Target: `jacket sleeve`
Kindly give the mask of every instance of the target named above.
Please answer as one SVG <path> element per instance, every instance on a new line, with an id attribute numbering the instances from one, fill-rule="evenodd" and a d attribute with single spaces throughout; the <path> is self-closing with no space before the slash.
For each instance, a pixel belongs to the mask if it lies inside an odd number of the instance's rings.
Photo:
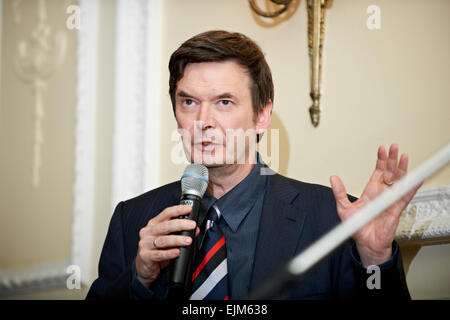
<path id="1" fill-rule="evenodd" d="M 407 287 L 406 280 L 402 263 L 402 258 L 400 248 L 395 240 L 392 245 L 392 258 L 380 265 L 370 268 L 365 268 L 360 261 L 360 258 L 355 245 L 352 246 L 352 258 L 355 269 L 356 286 L 357 298 L 376 300 L 385 299 L 410 300 L 411 298 Z"/>
<path id="2" fill-rule="evenodd" d="M 127 267 L 126 264 L 123 234 L 122 219 L 123 202 L 120 202 L 117 206 L 112 216 L 101 254 L 98 270 L 98 278 L 93 282 L 87 295 L 86 299 L 106 299 L 111 298 L 126 299 L 131 297 L 131 267 Z"/>
<path id="3" fill-rule="evenodd" d="M 392 245 L 392 257 L 387 261 L 382 264 L 368 268 L 365 268 L 361 262 L 356 246 L 353 240 L 349 240 L 344 246 L 341 252 L 336 280 L 336 298 L 340 300 L 354 299 L 359 300 L 383 300 L 387 299 L 406 300 L 411 299 L 407 286 L 402 263 L 402 259 L 399 245 L 394 241 Z"/>
<path id="4" fill-rule="evenodd" d="M 135 260 L 131 263 L 127 261 L 125 251 L 125 246 L 123 226 L 123 201 L 117 205 L 112 217 L 102 251 L 99 264 L 98 273 L 98 277 L 92 284 L 86 298 L 87 300 L 96 299 L 108 300 L 117 299 L 123 300 L 140 299 L 163 299 L 166 295 L 166 286 L 164 286 L 164 276 L 160 276 L 152 285 L 150 289 L 143 286 L 137 278 Z"/>

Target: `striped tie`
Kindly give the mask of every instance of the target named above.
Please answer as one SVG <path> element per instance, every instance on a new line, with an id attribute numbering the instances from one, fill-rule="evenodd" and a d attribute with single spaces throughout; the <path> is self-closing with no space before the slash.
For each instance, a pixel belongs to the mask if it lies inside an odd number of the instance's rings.
<path id="1" fill-rule="evenodd" d="M 221 214 L 215 203 L 208 212 L 205 235 L 204 240 L 199 252 L 199 256 L 197 260 L 196 268 L 192 276 L 192 294 L 189 300 L 228 300 L 228 284 L 226 250 L 225 238 L 218 224 Z"/>

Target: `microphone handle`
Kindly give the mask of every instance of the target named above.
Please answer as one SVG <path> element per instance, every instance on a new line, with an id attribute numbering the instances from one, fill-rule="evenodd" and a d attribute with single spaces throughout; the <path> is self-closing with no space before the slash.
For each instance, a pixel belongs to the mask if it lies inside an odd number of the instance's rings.
<path id="1" fill-rule="evenodd" d="M 196 229 L 192 230 L 185 230 L 175 234 L 192 237 L 192 241 L 190 245 L 184 247 L 180 247 L 180 254 L 178 257 L 171 261 L 168 277 L 169 287 L 179 287 L 184 288 L 187 274 L 188 265 L 190 260 L 193 253 L 193 249 L 195 234 Z M 198 225 L 198 220 L 200 204 L 200 200 L 201 200 L 198 196 L 190 194 L 184 194 L 181 199 L 180 204 L 192 206 L 192 211 L 188 215 L 177 217 L 183 219 L 189 219 L 195 221 Z"/>

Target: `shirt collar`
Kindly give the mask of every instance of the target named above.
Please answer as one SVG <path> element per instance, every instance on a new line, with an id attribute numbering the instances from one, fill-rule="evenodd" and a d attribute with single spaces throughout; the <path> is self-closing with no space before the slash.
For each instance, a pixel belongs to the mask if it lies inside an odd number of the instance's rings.
<path id="1" fill-rule="evenodd" d="M 216 204 L 220 211 L 223 218 L 233 232 L 236 232 L 241 223 L 253 207 L 258 199 L 264 192 L 267 176 L 261 174 L 261 168 L 266 166 L 262 160 L 258 152 L 257 157 L 257 162 L 254 166 L 249 174 L 240 182 L 228 192 L 219 199 L 214 198 L 213 196 L 206 192 L 202 200 L 201 206 L 205 214 L 213 204 Z"/>

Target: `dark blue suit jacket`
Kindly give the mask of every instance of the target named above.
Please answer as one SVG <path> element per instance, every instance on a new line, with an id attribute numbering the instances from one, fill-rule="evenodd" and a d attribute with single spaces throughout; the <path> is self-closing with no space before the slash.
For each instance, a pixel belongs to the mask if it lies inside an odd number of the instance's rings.
<path id="1" fill-rule="evenodd" d="M 278 269 L 340 222 L 336 209 L 335 199 L 330 188 L 313 184 L 304 183 L 275 174 L 270 176 L 263 206 L 252 274 L 250 291 L 258 287 L 273 275 Z M 136 257 L 139 239 L 139 232 L 149 221 L 167 207 L 179 204 L 182 184 L 178 181 L 148 192 L 133 199 L 120 203 L 113 214 L 102 252 L 99 265 L 99 278 L 94 281 L 86 299 L 128 299 L 133 298 L 131 267 Z M 367 289 L 366 280 L 371 276 L 361 264 L 353 240 L 348 240 L 303 277 L 291 285 L 283 297 L 289 299 L 310 299 L 399 298 L 410 299 L 403 270 L 400 250 L 397 243 L 393 243 L 393 258 L 381 266 L 381 289 Z M 157 293 L 165 284 L 164 271 L 154 286 L 160 286 L 152 289 Z"/>

